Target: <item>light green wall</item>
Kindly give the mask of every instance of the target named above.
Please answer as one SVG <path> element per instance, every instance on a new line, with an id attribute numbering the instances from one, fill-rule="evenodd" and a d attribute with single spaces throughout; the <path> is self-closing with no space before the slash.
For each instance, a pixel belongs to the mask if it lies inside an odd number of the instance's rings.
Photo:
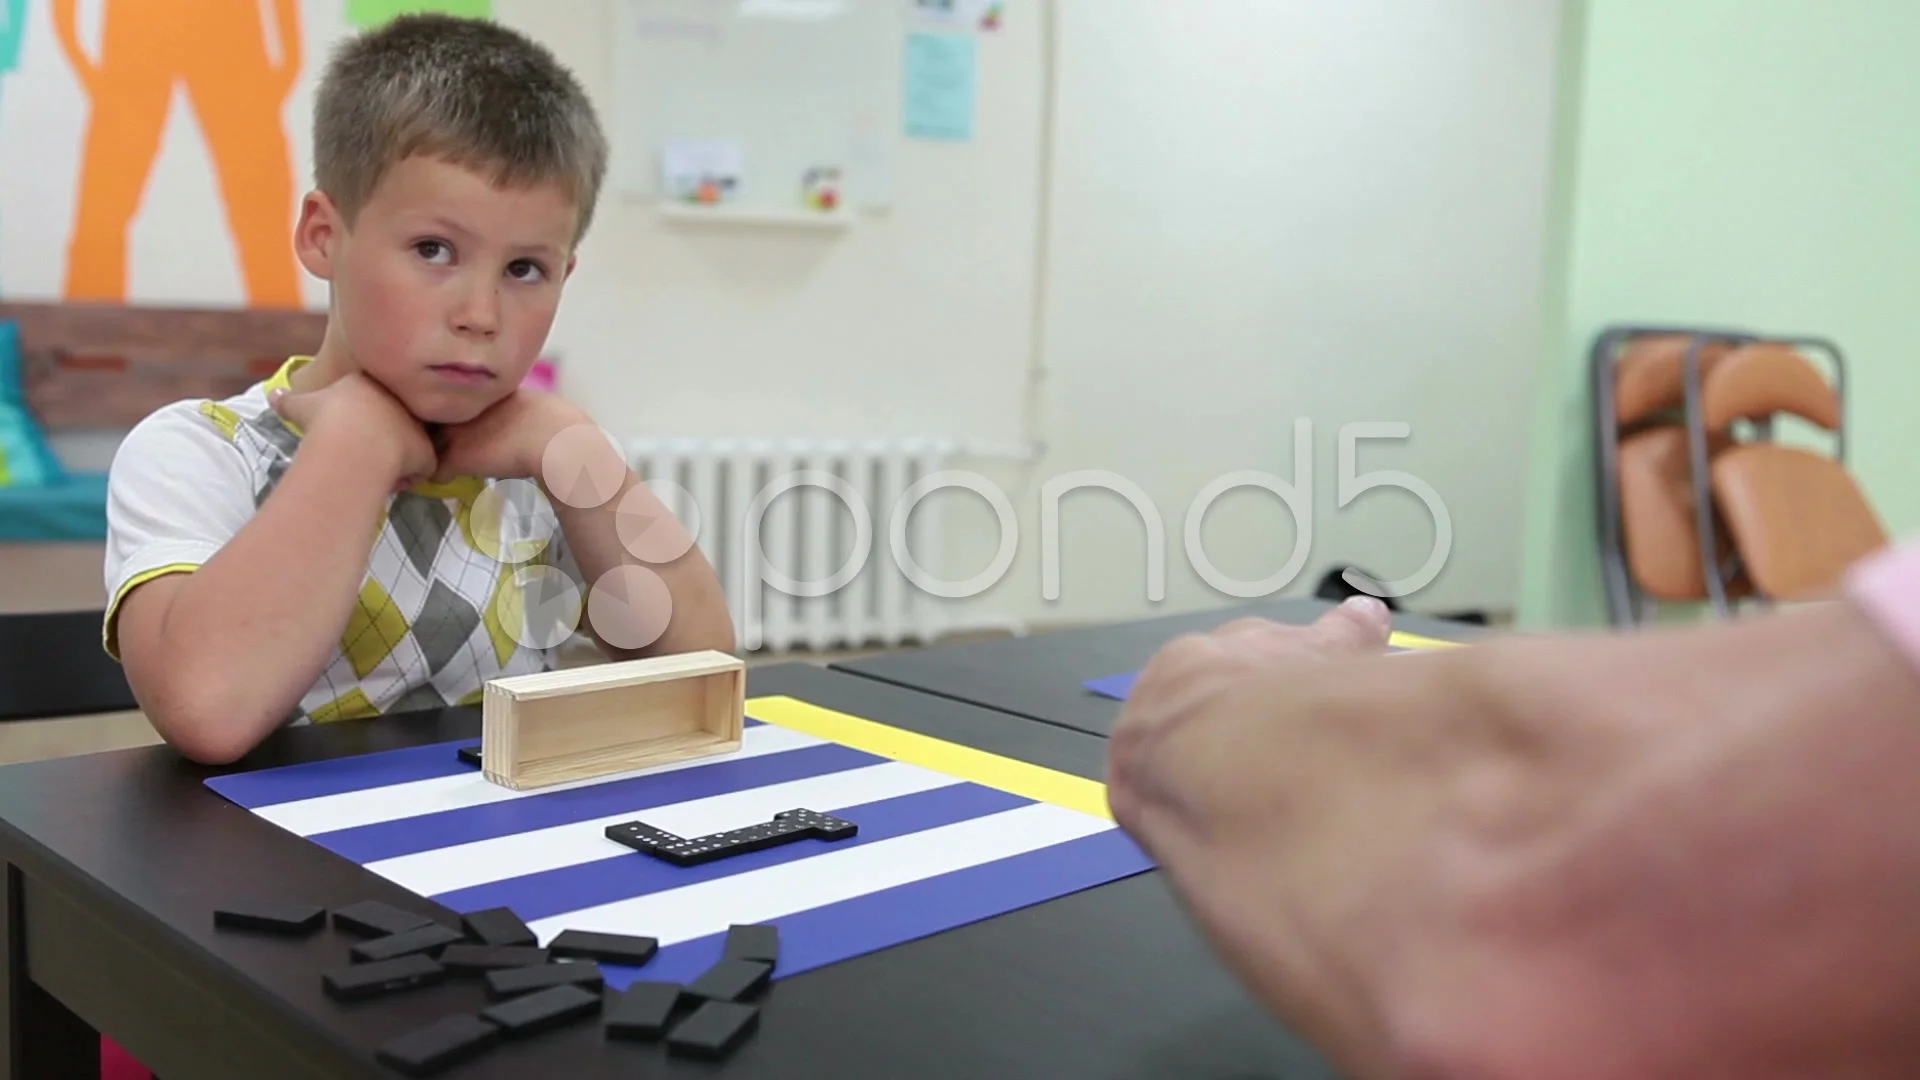
<path id="1" fill-rule="evenodd" d="M 1519 618 L 1528 627 L 1596 625 L 1606 619 L 1597 563 L 1587 350 L 1597 332 L 1615 322 L 1728 325 L 1833 338 L 1849 359 L 1849 457 L 1868 494 L 1896 536 L 1920 525 L 1920 487 L 1910 474 L 1920 442 L 1920 62 L 1920 0 L 1569 0 L 1546 324 L 1549 349 L 1539 385 Z"/>

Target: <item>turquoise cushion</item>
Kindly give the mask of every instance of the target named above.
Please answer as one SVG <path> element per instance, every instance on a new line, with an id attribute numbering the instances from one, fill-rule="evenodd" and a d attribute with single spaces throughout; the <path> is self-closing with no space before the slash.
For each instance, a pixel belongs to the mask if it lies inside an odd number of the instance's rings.
<path id="1" fill-rule="evenodd" d="M 37 486 L 0 486 L 0 542 L 103 542 L 106 537 L 107 473 L 73 472 L 49 484 Z"/>
<path id="2" fill-rule="evenodd" d="M 22 360 L 17 323 L 0 320 L 0 489 L 12 487 L 36 487 L 60 482 L 66 472 L 48 444 L 41 426 L 27 406 L 22 374 Z"/>

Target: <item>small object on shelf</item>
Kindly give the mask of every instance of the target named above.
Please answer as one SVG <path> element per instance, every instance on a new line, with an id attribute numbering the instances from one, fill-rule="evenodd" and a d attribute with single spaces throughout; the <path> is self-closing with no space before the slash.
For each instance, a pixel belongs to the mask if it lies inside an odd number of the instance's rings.
<path id="1" fill-rule="evenodd" d="M 842 173 L 840 169 L 831 167 L 819 167 L 808 170 L 803 178 L 803 202 L 809 209 L 829 213 L 837 211 L 841 204 L 841 193 Z"/>

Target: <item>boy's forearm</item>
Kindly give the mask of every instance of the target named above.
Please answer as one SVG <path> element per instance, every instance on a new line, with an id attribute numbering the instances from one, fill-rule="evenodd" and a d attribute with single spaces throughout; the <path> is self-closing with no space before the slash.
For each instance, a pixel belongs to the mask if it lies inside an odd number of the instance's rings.
<path id="1" fill-rule="evenodd" d="M 364 448 L 317 432 L 308 438 L 254 518 L 200 569 L 182 581 L 165 616 L 159 662 L 147 666 L 161 683 L 149 712 L 161 734 L 205 757 L 229 758 L 247 750 L 283 722 L 324 669 L 358 600 L 369 549 L 390 491 L 382 481 L 388 467 Z"/>
<path id="2" fill-rule="evenodd" d="M 582 575 L 588 601 L 582 617 L 583 625 L 607 655 L 619 660 L 708 649 L 732 653 L 736 646 L 735 628 L 717 575 L 701 550 L 686 537 L 679 521 L 629 469 L 617 493 L 597 507 L 577 507 L 548 494 Z M 590 597 L 597 584 L 613 572 L 629 565 L 655 574 L 666 585 L 670 610 L 655 612 L 648 598 L 638 596 L 604 606 L 597 621 Z M 642 554 L 677 554 L 669 561 L 649 561 L 636 555 L 620 532 L 621 514 L 655 517 L 652 528 L 679 535 L 676 541 L 650 532 L 634 539 Z M 665 618 L 665 626 L 654 638 L 655 618 Z"/>

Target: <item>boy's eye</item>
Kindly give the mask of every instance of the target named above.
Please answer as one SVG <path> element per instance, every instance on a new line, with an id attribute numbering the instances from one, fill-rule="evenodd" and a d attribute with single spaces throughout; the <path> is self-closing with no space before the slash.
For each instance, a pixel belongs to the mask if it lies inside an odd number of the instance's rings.
<path id="1" fill-rule="evenodd" d="M 451 255 L 449 247 L 441 241 L 433 240 L 426 240 L 415 243 L 415 250 L 421 257 L 431 262 L 440 261 L 443 257 Z"/>
<path id="2" fill-rule="evenodd" d="M 544 268 L 537 263 L 530 260 L 521 259 L 510 263 L 508 269 L 509 274 L 516 279 L 530 281 L 537 281 L 544 278 Z"/>

